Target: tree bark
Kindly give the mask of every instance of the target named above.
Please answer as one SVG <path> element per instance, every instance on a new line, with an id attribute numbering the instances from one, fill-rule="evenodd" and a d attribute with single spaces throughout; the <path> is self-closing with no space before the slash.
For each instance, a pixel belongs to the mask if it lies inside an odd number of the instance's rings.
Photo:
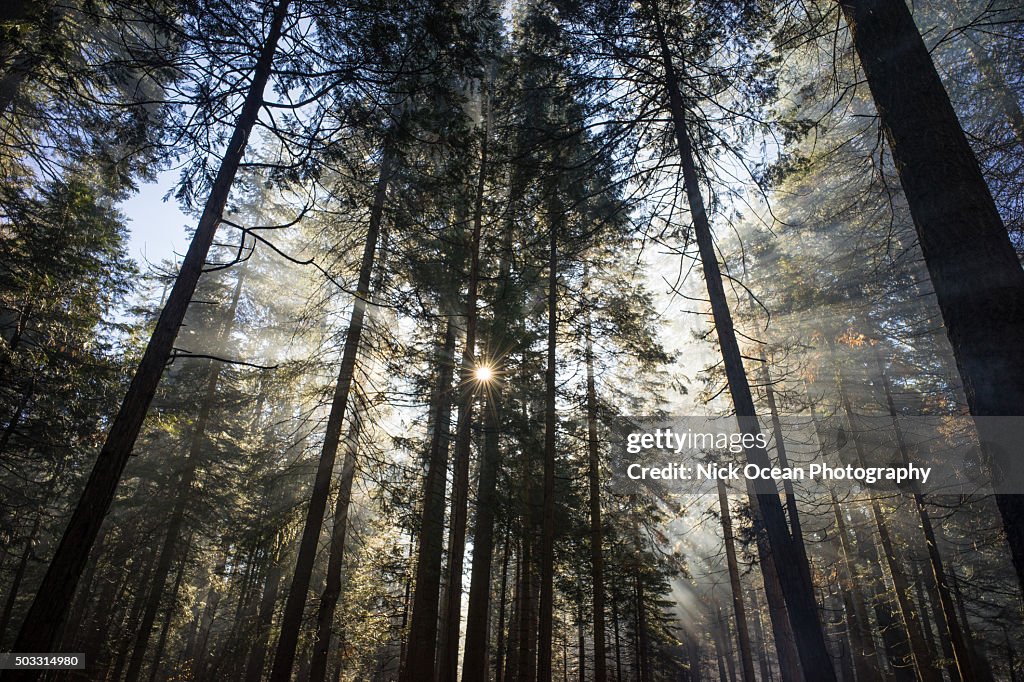
<path id="1" fill-rule="evenodd" d="M 481 682 L 487 679 L 487 645 L 489 637 L 488 617 L 490 601 L 490 577 L 494 540 L 494 525 L 497 501 L 496 488 L 498 470 L 500 465 L 498 408 L 495 398 L 488 401 L 484 408 L 484 446 L 480 464 L 477 512 L 473 538 L 474 542 L 473 561 L 467 619 L 462 682 Z"/>
<path id="2" fill-rule="evenodd" d="M 317 617 L 317 633 L 310 664 L 309 681 L 314 682 L 325 682 L 327 671 L 327 660 L 329 655 L 334 615 L 342 588 L 341 575 L 344 559 L 351 493 L 355 474 L 360 434 L 364 416 L 364 407 L 358 397 L 346 440 L 345 451 L 335 508 L 332 520 L 332 532 L 330 540 L 327 572 L 324 589 L 321 595 Z M 373 285 L 374 292 L 380 291 L 384 287 L 387 237 L 383 226 L 380 233 L 386 235 L 375 240 L 382 243 L 377 259 L 378 275 Z"/>
<path id="3" fill-rule="evenodd" d="M 134 641 L 130 635 L 136 632 L 139 625 L 139 620 L 146 602 L 146 587 L 150 585 L 155 562 L 153 552 L 147 552 L 146 566 L 140 578 L 136 592 L 137 593 L 128 612 L 127 619 L 122 628 L 123 645 L 119 647 L 111 677 L 115 680 L 120 680 L 122 671 Z"/>
<path id="4" fill-rule="evenodd" d="M 582 591 L 578 590 L 577 595 L 577 616 L 576 620 L 577 628 L 578 664 L 577 675 L 577 679 L 582 681 L 587 679 L 586 672 L 586 642 L 584 625 L 583 600 Z M 566 669 L 566 677 L 568 671 Z"/>
<path id="5" fill-rule="evenodd" d="M 479 253 L 482 222 L 482 200 L 484 169 L 481 165 L 477 200 L 470 239 L 470 267 L 466 308 L 466 334 L 460 366 L 460 398 L 455 441 L 454 456 L 455 476 L 452 494 L 451 523 L 449 533 L 448 591 L 445 606 L 438 678 L 440 682 L 454 682 L 458 673 L 458 654 L 461 629 L 461 612 L 465 541 L 468 511 L 469 463 L 471 453 L 473 412 L 477 383 L 473 373 L 477 364 L 476 347 L 476 336 L 478 317 Z M 481 162 L 487 162 L 484 154 Z"/>
<path id="6" fill-rule="evenodd" d="M 621 647 L 621 643 L 618 608 L 618 601 L 613 594 L 612 606 L 613 637 L 615 654 L 616 670 L 616 682 L 621 681 L 623 676 L 622 670 Z"/>
<path id="7" fill-rule="evenodd" d="M 534 574 L 533 522 L 530 518 L 524 531 L 523 569 L 521 579 L 521 587 L 522 596 L 518 640 L 518 682 L 535 682 L 537 667 L 537 644 L 536 631 L 537 619 L 537 586 Z"/>
<path id="8" fill-rule="evenodd" d="M 590 527 L 590 547 L 594 641 L 594 682 L 607 682 L 607 671 L 605 633 L 605 595 L 604 572 L 603 531 L 601 512 L 600 457 L 598 431 L 598 409 L 595 376 L 591 318 L 588 310 L 586 320 L 585 337 L 587 438 Z"/>
<path id="9" fill-rule="evenodd" d="M 357 404 L 346 440 L 345 454 L 333 518 L 333 525 L 330 543 L 325 587 L 321 595 L 317 616 L 317 633 L 313 648 L 309 677 L 310 682 L 325 682 L 327 670 L 327 661 L 330 649 L 334 617 L 342 586 L 342 573 L 349 514 L 361 426 L 363 418 Z"/>
<path id="10" fill-rule="evenodd" d="M 519 658 L 519 634 L 521 619 L 522 598 L 521 593 L 521 577 L 523 566 L 521 536 L 517 540 L 517 548 L 513 583 L 514 589 L 509 617 L 508 633 L 504 658 L 503 675 L 496 678 L 496 682 L 518 682 Z"/>
<path id="11" fill-rule="evenodd" d="M 768 647 L 761 618 L 761 610 L 758 602 L 756 590 L 751 590 L 751 595 L 753 616 L 752 620 L 754 632 L 754 635 L 758 642 L 760 652 L 758 656 L 759 670 L 762 682 L 770 682 L 771 678 L 771 674 L 769 669 L 768 652 Z M 692 639 L 688 635 L 687 640 L 690 645 L 692 645 Z"/>
<path id="12" fill-rule="evenodd" d="M 855 615 L 855 605 L 852 596 L 848 590 L 839 587 L 840 599 L 842 606 L 842 613 L 836 623 L 835 629 L 838 640 L 836 645 L 839 662 L 839 666 L 843 680 L 851 682 L 856 680 L 855 667 L 856 663 L 854 649 L 859 648 L 854 642 L 858 625 Z"/>
<path id="13" fill-rule="evenodd" d="M 508 575 L 508 569 L 510 557 L 510 527 L 506 526 L 505 536 L 503 543 L 504 548 L 503 555 L 501 578 L 499 593 L 499 609 L 497 625 L 497 639 L 495 648 L 496 656 L 494 678 L 497 682 L 504 682 L 505 643 Z"/>
<path id="14" fill-rule="evenodd" d="M 800 668 L 800 660 L 791 623 L 773 555 L 764 534 L 760 529 L 759 516 L 756 507 L 756 499 L 753 499 L 751 507 L 752 520 L 756 531 L 755 539 L 769 614 L 782 682 L 800 682 L 803 678 Z"/>
<path id="15" fill-rule="evenodd" d="M 424 674 L 433 677 L 437 647 L 439 600 L 444 532 L 445 495 L 450 431 L 451 388 L 454 371 L 454 354 L 456 338 L 456 327 L 450 316 L 445 327 L 444 341 L 437 350 L 437 375 L 431 409 L 434 413 L 433 424 L 427 461 L 427 471 L 423 489 L 423 500 L 415 585 L 409 634 L 409 648 L 406 664 L 401 674 L 402 682 L 418 682 Z"/>
<path id="16" fill-rule="evenodd" d="M 645 598 L 642 578 L 637 574 L 634 578 L 636 606 L 639 674 L 640 682 L 652 682 L 652 673 L 650 665 L 648 633 Z"/>
<path id="17" fill-rule="evenodd" d="M 297 555 L 296 565 L 285 606 L 273 665 L 269 679 L 273 682 L 290 682 L 302 619 L 331 485 L 335 462 L 354 374 L 370 291 L 370 283 L 394 158 L 389 143 L 385 142 L 379 176 L 370 213 L 365 245 L 361 259 L 358 283 L 345 342 L 336 386 L 325 432 L 324 440 Z"/>
<path id="18" fill-rule="evenodd" d="M 892 0 L 839 0 L 893 155 L 961 377 L 971 414 L 977 417 L 1024 416 L 1024 272 L 976 160 L 906 3 Z M 996 430 L 988 420 L 977 421 L 981 438 L 990 445 L 997 500 L 1020 584 L 1024 587 L 1024 495 L 1014 494 L 1024 492 L 1024 467 L 1019 466 L 1014 445 L 1021 441 L 1019 420 L 1001 420 Z"/>
<path id="19" fill-rule="evenodd" d="M 886 659 L 891 670 L 889 676 L 900 682 L 915 682 L 916 674 L 911 657 L 908 641 L 900 620 L 893 611 L 889 594 L 883 579 L 882 563 L 872 534 L 866 526 L 869 521 L 859 520 L 850 525 L 855 541 L 855 546 L 864 568 L 859 578 L 871 594 L 871 602 L 877 624 L 877 629 L 880 634 Z M 861 507 L 854 507 L 860 516 L 865 513 Z"/>
<path id="20" fill-rule="evenodd" d="M 732 678 L 729 675 L 726 665 L 727 655 L 722 633 L 721 611 L 716 608 L 716 619 L 713 628 L 713 641 L 715 646 L 717 670 L 720 682 L 732 682 Z"/>
<path id="21" fill-rule="evenodd" d="M 966 611 L 965 602 L 961 593 L 959 582 L 955 568 L 950 571 L 951 584 L 960 619 L 971 656 L 971 667 L 986 679 L 991 679 L 993 675 L 990 665 L 984 652 L 978 649 L 970 624 L 970 620 Z"/>
<path id="22" fill-rule="evenodd" d="M 70 611 L 70 616 L 65 622 L 59 640 L 63 651 L 80 650 L 78 645 L 85 641 L 81 634 L 81 628 L 89 612 L 90 603 L 92 599 L 95 575 L 99 564 L 99 559 L 102 555 L 110 528 L 110 524 L 104 524 L 98 535 L 76 594 L 75 603 Z M 147 491 L 146 487 L 140 487 L 138 493 L 143 495 Z"/>
<path id="23" fill-rule="evenodd" d="M 111 503 L 156 389 L 203 268 L 251 131 L 257 119 L 290 0 L 279 0 L 253 72 L 253 77 L 199 223 L 167 302 L 162 311 L 146 349 L 79 501 L 71 517 L 14 645 L 16 651 L 43 652 L 52 650 L 93 544 Z M 34 677 L 33 672 L 9 671 L 3 677 L 9 680 L 28 680 Z"/>
<path id="24" fill-rule="evenodd" d="M 549 207 L 549 244 L 547 296 L 548 310 L 547 341 L 545 384 L 545 423 L 543 477 L 543 494 L 540 575 L 541 579 L 539 613 L 537 659 L 537 682 L 551 682 L 552 667 L 553 591 L 555 520 L 554 484 L 557 417 L 556 408 L 556 354 L 557 332 L 558 222 L 556 218 L 558 209 L 552 195 Z"/>
<path id="25" fill-rule="evenodd" d="M 482 682 L 487 679 L 487 647 L 489 639 L 489 609 L 491 597 L 491 573 L 494 545 L 494 523 L 497 501 L 496 490 L 499 461 L 500 396 L 498 386 L 493 382 L 481 386 L 487 396 L 484 406 L 484 445 L 479 462 L 478 485 L 470 591 L 468 604 L 462 682 Z M 472 323 L 473 336 L 469 335 L 470 326 L 467 318 L 467 340 L 466 349 L 469 354 L 463 361 L 463 372 L 468 373 L 467 359 L 474 367 L 479 361 L 475 354 L 477 315 L 477 294 L 479 275 L 479 257 L 488 156 L 490 129 L 489 83 L 484 82 L 482 95 L 483 121 L 479 171 L 474 211 L 468 307 Z M 457 647 L 458 639 L 457 635 L 448 644 Z M 468 461 L 469 442 L 464 447 Z M 453 681 L 456 660 L 452 660 Z M 450 600 L 448 604 L 457 603 L 461 600 Z M 457 633 L 457 627 L 451 631 Z"/>
<path id="26" fill-rule="evenodd" d="M 134 645 L 125 678 L 125 682 L 137 682 L 142 671 L 142 664 L 145 657 L 145 649 L 150 639 L 164 593 L 164 587 L 177 554 L 178 537 L 184 524 L 185 509 L 190 499 L 187 489 L 191 487 L 196 465 L 194 453 L 189 453 L 190 462 L 185 465 L 191 471 L 183 473 L 178 485 L 184 488 L 179 491 L 174 507 L 157 563 L 157 567 L 146 599 L 141 621 L 135 631 Z M 202 406 L 204 411 L 208 410 L 209 401 Z M 201 435 L 193 439 L 203 439 Z M 154 666 L 158 663 L 155 659 Z"/>
<path id="27" fill-rule="evenodd" d="M 743 678 L 745 682 L 755 682 L 755 674 L 750 637 L 742 593 L 742 585 L 739 572 L 732 527 L 731 515 L 728 496 L 724 481 L 720 477 L 717 482 L 720 515 L 729 575 L 734 616 L 737 632 Z"/>
<path id="28" fill-rule="evenodd" d="M 118 614 L 119 605 L 137 566 L 134 562 L 121 571 L 118 581 L 110 580 L 105 588 L 101 590 L 97 598 L 97 603 L 90 617 L 90 635 L 81 644 L 87 660 L 92 660 L 97 668 L 102 659 L 109 655 L 110 631 Z"/>
<path id="29" fill-rule="evenodd" d="M 808 589 L 813 589 L 813 584 L 810 572 L 810 565 L 803 538 L 801 522 L 796 500 L 795 491 L 792 481 L 787 478 L 783 482 L 786 500 L 786 510 L 788 515 L 793 543 L 800 559 L 798 565 L 801 570 L 803 580 Z M 789 465 L 784 436 L 766 353 L 761 349 L 760 356 L 762 373 L 765 389 L 765 397 L 769 410 L 779 467 L 783 469 L 788 469 Z"/>
<path id="30" fill-rule="evenodd" d="M 282 560 L 279 549 L 271 559 L 265 582 L 257 619 L 255 635 L 253 646 L 250 652 L 244 676 L 245 682 L 260 682 L 267 657 L 267 650 L 266 646 L 282 575 Z"/>
<path id="31" fill-rule="evenodd" d="M 207 663 L 210 639 L 220 604 L 220 592 L 216 590 L 215 584 L 212 580 L 207 590 L 203 608 L 197 617 L 196 626 L 196 637 L 192 640 L 189 654 L 192 660 L 193 672 L 194 677 L 201 681 L 205 676 L 208 668 Z M 224 551 L 213 572 L 215 576 L 223 576 L 229 557 L 228 551 Z"/>

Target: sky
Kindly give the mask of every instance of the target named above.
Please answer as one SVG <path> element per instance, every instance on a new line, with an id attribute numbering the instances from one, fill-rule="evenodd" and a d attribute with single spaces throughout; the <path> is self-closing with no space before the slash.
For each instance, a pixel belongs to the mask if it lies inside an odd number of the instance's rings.
<path id="1" fill-rule="evenodd" d="M 130 230 L 129 255 L 134 258 L 144 272 L 147 268 L 147 263 L 157 264 L 166 259 L 181 260 L 173 254 L 183 254 L 189 243 L 185 228 L 192 224 L 192 219 L 181 212 L 173 198 L 163 202 L 163 197 L 173 188 L 177 175 L 175 171 L 165 171 L 159 174 L 156 182 L 142 185 L 138 192 L 120 206 L 121 212 L 127 217 Z"/>

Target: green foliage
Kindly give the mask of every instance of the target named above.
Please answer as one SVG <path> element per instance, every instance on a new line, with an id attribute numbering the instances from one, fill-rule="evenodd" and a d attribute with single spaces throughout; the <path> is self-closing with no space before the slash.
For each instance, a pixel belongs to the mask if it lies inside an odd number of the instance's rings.
<path id="1" fill-rule="evenodd" d="M 23 506 L 49 504 L 49 496 L 77 484 L 79 468 L 100 443 L 104 427 L 103 420 L 122 389 L 123 365 L 116 316 L 131 289 L 136 272 L 134 263 L 124 256 L 125 229 L 120 215 L 83 180 L 50 183 L 35 196 L 9 186 L 4 188 L 0 229 L 0 363 L 3 379 L 0 391 L 3 419 L 0 454 L 5 462 L 3 520 L 9 525 L 13 510 Z"/>

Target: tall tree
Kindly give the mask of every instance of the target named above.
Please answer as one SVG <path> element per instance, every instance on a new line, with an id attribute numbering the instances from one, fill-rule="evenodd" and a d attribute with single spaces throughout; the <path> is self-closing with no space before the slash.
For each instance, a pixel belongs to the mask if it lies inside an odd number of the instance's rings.
<path id="1" fill-rule="evenodd" d="M 305 607 L 323 520 L 330 491 L 335 462 L 355 373 L 360 341 L 364 326 L 367 305 L 371 294 L 370 285 L 391 177 L 396 163 L 394 149 L 386 143 L 381 155 L 379 172 L 369 213 L 364 247 L 359 266 L 358 279 L 329 416 L 297 554 L 296 564 L 289 589 L 270 679 L 278 681 L 290 681 L 300 632 L 302 616 Z"/>
<path id="2" fill-rule="evenodd" d="M 979 167 L 906 3 L 871 0 L 841 0 L 840 4 L 891 148 L 970 407 L 983 439 L 991 443 L 995 482 L 999 482 L 997 500 L 1019 579 L 1024 587 L 1024 497 L 1018 494 L 1023 489 L 1020 468 L 1014 465 L 1004 446 L 1020 429 L 1015 420 L 1000 420 L 997 429 L 987 417 L 1020 417 L 1024 398 L 1024 343 L 1024 274 Z"/>
<path id="3" fill-rule="evenodd" d="M 686 121 L 684 105 L 671 53 L 660 19 L 655 15 L 658 36 L 676 139 L 683 168 L 685 188 L 690 207 L 717 333 L 723 356 L 730 391 L 743 432 L 755 436 L 759 433 L 753 400 L 733 326 L 709 223 L 701 191 Z M 819 615 L 811 586 L 803 578 L 810 572 L 801 568 L 802 557 L 794 544 L 803 540 L 790 536 L 778 495 L 767 491 L 758 491 L 756 498 L 772 553 L 772 557 L 782 583 L 783 593 L 805 673 L 823 679 L 834 679 L 835 675 L 825 643 Z M 767 452 L 756 446 L 747 449 L 748 461 L 763 467 L 771 465 Z"/>
<path id="4" fill-rule="evenodd" d="M 263 93 L 270 76 L 272 64 L 288 9 L 289 0 L 282 0 L 274 6 L 266 34 L 252 73 L 252 79 L 194 237 L 156 327 L 117 416 L 114 420 L 81 499 L 69 521 L 61 541 L 20 631 L 15 646 L 22 651 L 48 651 L 53 646 L 89 554 L 128 460 L 165 365 L 169 359 L 176 336 L 201 273 L 249 137 L 263 103 Z M 8 673 L 11 679 L 26 676 L 18 673 Z"/>

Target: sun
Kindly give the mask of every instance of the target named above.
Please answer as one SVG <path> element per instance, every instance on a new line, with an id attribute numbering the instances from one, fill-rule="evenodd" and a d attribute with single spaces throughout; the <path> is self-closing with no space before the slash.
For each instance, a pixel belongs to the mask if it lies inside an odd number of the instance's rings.
<path id="1" fill-rule="evenodd" d="M 494 369 L 488 365 L 479 365 L 474 371 L 474 379 L 479 382 L 484 383 L 491 381 L 494 377 Z"/>

